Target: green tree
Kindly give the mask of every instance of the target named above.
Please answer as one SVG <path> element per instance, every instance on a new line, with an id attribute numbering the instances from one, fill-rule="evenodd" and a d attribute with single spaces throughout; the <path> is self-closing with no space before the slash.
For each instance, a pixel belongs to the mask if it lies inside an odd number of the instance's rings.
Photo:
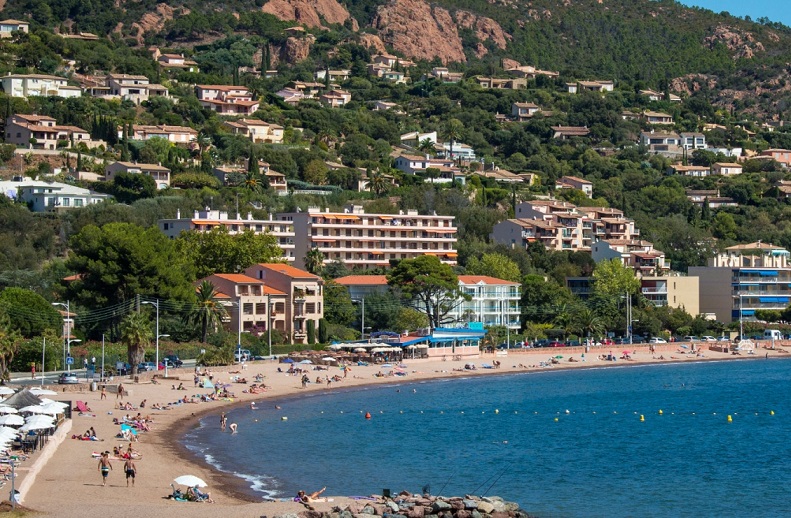
<path id="1" fill-rule="evenodd" d="M 354 322 L 356 311 L 347 288 L 333 281 L 326 281 L 324 287 L 324 317 L 328 324 L 335 324 L 345 326 L 349 326 Z"/>
<path id="2" fill-rule="evenodd" d="M 450 142 L 449 153 L 451 159 L 453 159 L 453 149 L 454 145 L 461 137 L 464 127 L 463 123 L 459 119 L 451 118 L 443 127 L 444 138 Z"/>
<path id="3" fill-rule="evenodd" d="M 425 328 L 429 326 L 429 320 L 425 314 L 413 308 L 407 307 L 398 308 L 396 319 L 393 327 L 396 332 L 413 331 Z"/>
<path id="4" fill-rule="evenodd" d="M 109 192 L 115 197 L 118 202 L 130 204 L 139 199 L 155 197 L 157 189 L 155 180 L 150 175 L 130 173 L 119 173 L 114 176 Z"/>
<path id="5" fill-rule="evenodd" d="M 144 361 L 145 353 L 145 348 L 149 346 L 150 342 L 153 337 L 152 324 L 147 315 L 139 312 L 132 312 L 124 318 L 121 324 L 121 342 L 127 349 L 128 361 L 132 368 L 132 375 L 137 375 L 139 364 Z"/>
<path id="6" fill-rule="evenodd" d="M 40 335 L 46 330 L 52 330 L 61 335 L 63 321 L 58 311 L 39 294 L 25 289 L 14 287 L 9 287 L 0 292 L 0 307 L 9 318 L 11 329 L 19 331 L 22 337 L 29 338 Z"/>
<path id="7" fill-rule="evenodd" d="M 217 297 L 218 293 L 215 286 L 210 282 L 205 280 L 201 282 L 196 291 L 196 301 L 194 306 L 186 316 L 186 323 L 199 326 L 201 330 L 201 342 L 206 343 L 209 328 L 218 328 L 221 326 L 223 319 L 227 318 L 227 312 L 224 306 Z"/>
<path id="8" fill-rule="evenodd" d="M 180 252 L 193 266 L 198 278 L 202 278 L 215 273 L 240 273 L 250 266 L 259 263 L 277 262 L 282 259 L 283 250 L 277 245 L 277 238 L 267 233 L 257 233 L 249 229 L 233 235 L 225 226 L 212 228 L 209 232 L 192 231 L 181 233 L 176 240 L 176 246 Z"/>
<path id="9" fill-rule="evenodd" d="M 634 294 L 638 292 L 640 286 L 640 282 L 635 276 L 633 270 L 624 266 L 620 260 L 615 259 L 598 262 L 593 273 L 593 283 L 594 291 L 600 294 L 612 296 L 619 296 L 627 294 Z"/>
<path id="10" fill-rule="evenodd" d="M 328 170 L 326 165 L 321 159 L 313 159 L 305 167 L 303 173 L 303 180 L 313 185 L 322 185 L 326 183 Z"/>
<path id="11" fill-rule="evenodd" d="M 484 275 L 514 282 L 520 282 L 521 278 L 521 273 L 518 264 L 506 256 L 496 253 L 486 253 L 479 259 L 476 257 L 471 257 L 468 261 L 466 267 L 466 273 L 470 275 Z"/>
<path id="12" fill-rule="evenodd" d="M 381 170 L 378 169 L 367 173 L 368 181 L 368 189 L 377 196 L 380 196 L 388 191 L 391 184 Z"/>
<path id="13" fill-rule="evenodd" d="M 308 320 L 306 325 L 307 331 L 307 342 L 310 346 L 316 344 L 316 328 L 314 320 Z"/>
<path id="14" fill-rule="evenodd" d="M 69 240 L 71 251 L 66 262 L 67 269 L 78 275 L 77 280 L 71 282 L 68 289 L 70 298 L 90 308 L 107 306 L 134 299 L 138 295 L 155 297 L 163 299 L 190 300 L 194 290 L 191 283 L 194 278 L 192 265 L 178 248 L 176 244 L 155 227 L 144 228 L 130 223 L 108 223 L 101 227 L 89 224 Z"/>
<path id="15" fill-rule="evenodd" d="M 11 321 L 6 313 L 4 308 L 0 308 L 0 377 L 4 382 L 10 379 L 9 371 L 8 367 L 11 363 L 21 343 L 22 338 L 19 332 L 12 328 Z"/>
<path id="16" fill-rule="evenodd" d="M 417 149 L 425 155 L 432 157 L 436 154 L 434 142 L 431 139 L 427 138 L 420 141 Z"/>
<path id="17" fill-rule="evenodd" d="M 328 343 L 328 328 L 326 320 L 323 318 L 319 320 L 318 331 L 318 337 L 319 343 L 324 344 Z"/>
<path id="18" fill-rule="evenodd" d="M 405 298 L 417 304 L 427 317 L 431 327 L 436 328 L 447 322 L 447 316 L 465 297 L 459 289 L 458 278 L 449 265 L 444 264 L 435 256 L 424 255 L 413 259 L 405 259 L 401 261 L 388 273 L 387 278 L 388 285 L 397 292 L 401 293 Z"/>
<path id="19" fill-rule="evenodd" d="M 304 259 L 305 269 L 312 274 L 321 276 L 324 264 L 324 255 L 319 248 L 313 246 L 306 254 Z"/>

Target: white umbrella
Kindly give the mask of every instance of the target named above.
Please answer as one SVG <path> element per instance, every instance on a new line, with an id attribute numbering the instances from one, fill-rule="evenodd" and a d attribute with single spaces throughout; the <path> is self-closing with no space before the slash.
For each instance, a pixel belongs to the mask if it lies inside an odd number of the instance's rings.
<path id="1" fill-rule="evenodd" d="M 186 486 L 191 487 L 206 487 L 207 485 L 203 480 L 196 476 L 192 475 L 183 475 L 178 477 L 173 481 L 177 484 Z"/>
<path id="2" fill-rule="evenodd" d="M 310 360 L 306 359 L 299 362 L 301 364 L 311 364 L 314 363 Z"/>
<path id="3" fill-rule="evenodd" d="M 25 423 L 20 429 L 21 432 L 26 432 L 34 430 L 46 429 L 50 428 L 54 426 L 54 424 L 50 422 L 49 423 L 43 422 L 32 422 L 30 423 Z"/>
<path id="4" fill-rule="evenodd" d="M 33 388 L 34 389 L 30 389 L 30 393 L 31 393 L 38 396 L 41 395 L 57 395 L 58 393 L 49 389 Z"/>
<path id="5" fill-rule="evenodd" d="M 8 414 L 10 415 L 6 415 L 0 416 L 0 425 L 6 425 L 17 426 L 22 425 L 26 422 L 23 417 L 18 415 Z"/>
<path id="6" fill-rule="evenodd" d="M 25 424 L 34 423 L 47 423 L 50 425 L 54 424 L 55 418 L 49 415 L 33 415 L 25 418 Z"/>
<path id="7" fill-rule="evenodd" d="M 42 404 L 53 404 L 58 405 L 64 408 L 71 406 L 67 403 L 53 400 L 48 398 L 42 398 L 44 397 L 40 398 Z"/>
<path id="8" fill-rule="evenodd" d="M 337 358 L 327 356 L 322 358 L 322 361 L 335 361 L 336 359 Z"/>
<path id="9" fill-rule="evenodd" d="M 10 395 L 15 393 L 15 390 L 8 387 L 0 387 L 0 395 Z"/>
<path id="10" fill-rule="evenodd" d="M 27 406 L 18 410 L 22 413 L 43 414 L 54 415 L 62 411 L 58 409 L 47 408 L 45 405 L 33 405 Z"/>
<path id="11" fill-rule="evenodd" d="M 367 349 L 365 348 L 359 347 L 354 349 L 354 352 L 362 353 L 367 352 Z"/>
<path id="12" fill-rule="evenodd" d="M 0 426 L 0 437 L 7 436 L 16 436 L 19 432 L 15 429 L 10 427 L 4 426 Z"/>
<path id="13" fill-rule="evenodd" d="M 343 348 L 347 346 L 344 344 L 332 344 L 331 346 L 330 344 L 330 349 L 337 350 L 343 349 Z"/>
<path id="14" fill-rule="evenodd" d="M 7 406 L 4 406 L 0 405 L 0 414 L 17 414 L 18 410 L 15 408 Z"/>
<path id="15" fill-rule="evenodd" d="M 42 410 L 44 414 L 53 415 L 61 414 L 65 413 L 64 407 L 54 402 L 41 405 Z"/>

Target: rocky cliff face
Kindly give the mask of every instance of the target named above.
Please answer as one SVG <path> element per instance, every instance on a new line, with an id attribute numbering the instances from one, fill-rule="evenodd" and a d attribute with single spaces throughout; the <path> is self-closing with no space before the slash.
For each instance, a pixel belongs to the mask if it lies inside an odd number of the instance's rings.
<path id="1" fill-rule="evenodd" d="M 302 38 L 290 37 L 280 46 L 270 45 L 271 62 L 271 66 L 274 67 L 281 63 L 295 64 L 307 58 L 309 54 L 312 45 L 315 41 L 315 37 L 310 35 Z"/>
<path id="2" fill-rule="evenodd" d="M 466 58 L 458 28 L 474 29 L 477 38 L 482 41 L 490 41 L 500 48 L 505 48 L 510 37 L 494 20 L 476 15 L 467 11 L 458 11 L 452 16 L 448 10 L 436 6 L 432 7 L 423 0 L 394 0 L 378 9 L 371 26 L 378 29 L 383 41 L 408 57 L 428 60 L 439 58 L 443 63 L 454 62 L 465 62 Z M 476 52 L 480 57 L 488 52 L 484 45 L 478 44 Z"/>
<path id="3" fill-rule="evenodd" d="M 337 0 L 271 0 L 263 6 L 262 10 L 283 20 L 292 20 L 310 27 L 322 27 L 322 18 L 329 24 L 342 24 L 351 17 L 349 13 Z"/>
<path id="4" fill-rule="evenodd" d="M 720 43 L 725 45 L 732 54 L 733 59 L 745 58 L 750 59 L 758 52 L 765 52 L 765 47 L 761 42 L 756 40 L 750 32 L 744 31 L 724 25 L 717 26 L 712 35 L 705 38 L 704 43 L 711 48 Z"/>

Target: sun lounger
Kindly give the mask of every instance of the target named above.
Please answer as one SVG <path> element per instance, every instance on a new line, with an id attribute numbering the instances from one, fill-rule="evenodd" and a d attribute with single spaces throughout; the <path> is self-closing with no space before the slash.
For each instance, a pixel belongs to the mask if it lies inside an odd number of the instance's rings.
<path id="1" fill-rule="evenodd" d="M 76 401 L 75 405 L 77 409 L 80 413 L 87 413 L 91 412 L 91 410 L 84 401 Z"/>

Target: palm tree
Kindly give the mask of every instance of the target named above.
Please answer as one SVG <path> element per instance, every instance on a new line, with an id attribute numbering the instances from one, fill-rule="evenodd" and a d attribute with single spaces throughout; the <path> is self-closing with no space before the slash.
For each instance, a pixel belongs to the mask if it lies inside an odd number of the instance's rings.
<path id="1" fill-rule="evenodd" d="M 378 196 L 387 192 L 388 188 L 388 184 L 387 179 L 384 174 L 381 170 L 377 169 L 368 173 L 368 184 L 369 190 Z"/>
<path id="2" fill-rule="evenodd" d="M 435 155 L 435 146 L 432 140 L 427 138 L 419 142 L 418 149 L 420 151 L 426 155 Z"/>
<path id="3" fill-rule="evenodd" d="M 153 335 L 151 328 L 151 322 L 147 315 L 137 312 L 133 312 L 124 319 L 121 324 L 121 342 L 127 347 L 128 361 L 132 368 L 132 376 L 138 374 L 138 365 L 144 361 L 145 352 L 145 348 L 149 345 Z"/>
<path id="4" fill-rule="evenodd" d="M 321 275 L 323 268 L 324 254 L 316 247 L 312 247 L 307 253 L 304 259 L 305 269 L 311 273 L 315 275 Z"/>
<path id="5" fill-rule="evenodd" d="M 188 324 L 200 325 L 201 329 L 201 342 L 206 342 L 209 327 L 218 327 L 221 323 L 223 319 L 227 317 L 227 312 L 224 306 L 220 302 L 217 296 L 216 288 L 210 281 L 203 280 L 196 290 L 197 301 L 193 310 L 187 314 L 186 320 Z"/>
<path id="6" fill-rule="evenodd" d="M 460 139 L 462 132 L 464 129 L 463 123 L 457 119 L 453 118 L 448 121 L 445 126 L 444 129 L 445 138 L 450 141 L 450 148 L 449 150 L 450 158 L 453 159 L 453 146 L 456 141 Z"/>
<path id="7" fill-rule="evenodd" d="M 596 313 L 596 312 L 589 308 L 584 308 L 575 313 L 574 324 L 576 330 L 580 331 L 581 335 L 589 338 L 592 336 L 594 337 L 600 334 L 604 328 L 604 322 Z"/>

